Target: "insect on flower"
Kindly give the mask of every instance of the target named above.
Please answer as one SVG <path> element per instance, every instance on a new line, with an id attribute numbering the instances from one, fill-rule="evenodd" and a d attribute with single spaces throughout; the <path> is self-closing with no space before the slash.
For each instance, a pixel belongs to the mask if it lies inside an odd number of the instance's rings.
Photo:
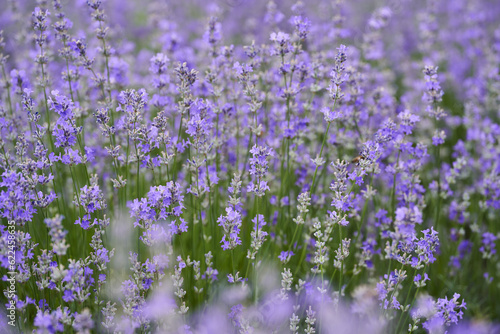
<path id="1" fill-rule="evenodd" d="M 359 164 L 360 161 L 366 158 L 360 155 L 359 155 L 357 156 L 351 160 L 351 163 L 355 164 Z"/>

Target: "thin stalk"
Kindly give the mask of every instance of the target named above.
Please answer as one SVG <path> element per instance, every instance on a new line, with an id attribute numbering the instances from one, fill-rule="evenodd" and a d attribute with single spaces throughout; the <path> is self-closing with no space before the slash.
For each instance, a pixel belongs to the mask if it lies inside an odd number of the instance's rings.
<path id="1" fill-rule="evenodd" d="M 339 286 L 339 296 L 341 296 L 342 285 L 344 266 L 344 262 L 342 259 L 340 271 Z M 342 229 L 340 224 L 338 224 L 339 228 L 339 235 L 340 241 L 341 253 L 343 256 L 343 252 L 342 233 Z"/>
<path id="2" fill-rule="evenodd" d="M 409 289 L 408 290 L 407 297 L 406 295 L 405 301 L 403 305 L 403 309 L 406 306 L 410 295 L 410 293 L 412 289 L 413 285 L 410 285 Z M 398 330 L 402 319 L 405 312 L 402 312 L 399 318 L 396 328 L 396 330 Z M 415 267 L 413 277 L 415 277 L 417 270 Z M 417 287 L 417 291 L 418 293 L 418 289 Z M 406 322 L 406 319 L 405 320 Z"/>
<path id="3" fill-rule="evenodd" d="M 258 296 L 258 281 L 257 283 L 258 277 L 258 271 L 257 269 L 258 261 L 257 259 L 258 253 L 257 251 L 255 255 L 254 276 L 254 291 L 255 289 L 254 298 L 254 304 L 257 304 Z M 256 196 L 256 238 L 258 238 L 259 228 L 259 196 Z M 259 185 L 260 183 L 260 177 L 259 179 Z"/>
<path id="4" fill-rule="evenodd" d="M 441 177 L 440 156 L 440 147 L 439 144 L 436 148 L 436 156 L 437 162 L 436 162 L 438 170 L 438 177 L 437 184 L 438 182 L 437 195 L 437 206 L 435 216 L 435 220 L 436 230 L 438 230 L 440 221 L 441 201 L 441 194 L 440 196 L 441 190 L 441 181 L 440 183 Z"/>
<path id="5" fill-rule="evenodd" d="M 8 79 L 6 75 L 5 67 L 3 61 L 1 64 L 2 74 L 5 81 L 5 88 L 7 92 L 7 99 L 9 106 L 9 111 L 11 116 L 13 116 L 12 99 L 11 101 L 10 88 L 11 84 Z"/>
<path id="6" fill-rule="evenodd" d="M 331 124 L 331 122 L 328 122 L 328 125 L 323 138 L 322 145 L 320 151 L 319 158 L 323 157 L 322 156 L 323 151 Z M 314 189 L 317 173 L 319 166 L 320 165 L 316 165 L 316 166 L 310 190 L 311 194 L 310 195 L 311 199 L 314 192 Z M 299 228 L 299 224 L 297 224 L 291 241 L 289 251 L 293 245 L 295 241 L 295 237 Z M 307 213 L 306 213 L 304 218 L 304 222 L 307 217 Z M 334 106 L 335 108 L 335 103 Z"/>

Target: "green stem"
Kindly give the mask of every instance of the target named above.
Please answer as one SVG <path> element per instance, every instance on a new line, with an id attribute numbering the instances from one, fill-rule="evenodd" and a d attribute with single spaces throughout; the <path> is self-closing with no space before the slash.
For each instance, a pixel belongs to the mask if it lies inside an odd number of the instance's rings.
<path id="1" fill-rule="evenodd" d="M 11 101 L 10 88 L 11 84 L 8 79 L 6 75 L 4 63 L 2 62 L 1 64 L 2 74 L 5 81 L 5 88 L 7 92 L 7 99 L 9 106 L 9 111 L 11 116 L 13 116 L 12 99 Z"/>
<path id="2" fill-rule="evenodd" d="M 398 153 L 393 180 L 393 184 L 391 194 L 391 212 L 393 222 L 395 218 L 396 202 L 395 199 L 396 187 L 397 169 L 399 164 L 400 154 L 401 151 L 398 148 Z"/>
<path id="3" fill-rule="evenodd" d="M 437 195 L 437 206 L 436 210 L 435 219 L 436 230 L 438 230 L 439 225 L 440 221 L 440 215 L 441 207 L 440 209 L 441 203 L 441 194 L 440 196 L 441 190 L 441 183 L 440 181 L 441 177 L 440 156 L 440 147 L 439 144 L 436 148 L 437 154 L 436 152 L 437 163 L 438 173 L 438 177 L 437 184 L 438 182 Z"/>
<path id="4" fill-rule="evenodd" d="M 344 262 L 342 259 L 340 271 L 339 286 L 339 296 L 341 296 L 342 285 L 344 266 Z M 340 224 L 338 224 L 339 228 L 339 233 L 341 252 L 341 253 L 343 257 L 343 252 L 342 233 L 342 229 Z"/>
<path id="5" fill-rule="evenodd" d="M 327 139 L 329 130 L 331 125 L 331 122 L 328 122 L 328 125 L 323 138 L 322 145 L 320 151 L 319 158 L 323 157 L 322 156 L 322 153 Z M 315 189 L 314 189 L 316 177 L 319 166 L 317 163 L 315 170 L 312 182 L 311 189 L 311 195 L 313 194 Z"/>

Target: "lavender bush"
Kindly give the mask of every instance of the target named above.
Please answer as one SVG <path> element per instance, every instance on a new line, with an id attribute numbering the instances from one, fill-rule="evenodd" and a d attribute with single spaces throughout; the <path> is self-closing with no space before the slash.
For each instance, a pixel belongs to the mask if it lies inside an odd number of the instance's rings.
<path id="1" fill-rule="evenodd" d="M 499 236 L 500 184 L 500 2 L 494 0 L 294 1 L 242 1 L 6 0 L 0 2 L 0 168 L 1 262 L 2 290 L 1 332 L 71 333 L 497 333 L 500 316 L 500 263 L 496 248 Z"/>

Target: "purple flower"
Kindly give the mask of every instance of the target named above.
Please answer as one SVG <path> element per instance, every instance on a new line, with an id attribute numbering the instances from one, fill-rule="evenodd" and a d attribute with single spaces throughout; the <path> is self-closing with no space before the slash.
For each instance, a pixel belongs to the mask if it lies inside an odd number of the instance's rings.
<path id="1" fill-rule="evenodd" d="M 221 23 L 217 21 L 217 17 L 211 17 L 209 21 L 207 29 L 204 34 L 203 38 L 207 43 L 211 45 L 215 45 L 217 42 L 221 40 Z"/>
<path id="2" fill-rule="evenodd" d="M 165 54 L 161 53 L 157 53 L 155 56 L 150 59 L 150 67 L 149 69 L 152 73 L 157 74 L 161 74 L 159 75 L 166 73 L 167 70 L 167 66 L 169 62 L 169 59 Z"/>
<path id="3" fill-rule="evenodd" d="M 331 83 L 328 89 L 331 98 L 334 102 L 333 109 L 331 113 L 327 113 L 323 112 L 325 116 L 325 121 L 330 122 L 337 118 L 339 114 L 337 112 L 333 113 L 337 103 L 338 102 L 343 99 L 344 95 L 342 91 L 341 85 L 348 79 L 348 75 L 345 71 L 345 63 L 347 59 L 346 54 L 347 48 L 344 44 L 337 48 L 337 54 L 335 58 L 335 65 L 330 74 L 331 78 Z"/>
<path id="4" fill-rule="evenodd" d="M 260 248 L 261 248 L 268 235 L 267 231 L 263 231 L 263 228 L 268 224 L 264 220 L 264 216 L 259 214 L 251 221 L 255 224 L 251 233 L 251 243 L 250 248 L 247 252 L 247 259 L 255 259 L 255 256 Z"/>
<path id="5" fill-rule="evenodd" d="M 140 226 L 147 229 L 151 224 L 153 222 L 166 219 L 169 217 L 180 217 L 183 207 L 183 196 L 181 193 L 179 184 L 171 181 L 164 186 L 152 186 L 147 194 L 147 198 L 136 199 L 128 204 L 131 216 L 136 218 L 135 226 Z"/>
<path id="6" fill-rule="evenodd" d="M 293 253 L 293 251 L 281 251 L 280 255 L 278 256 L 279 260 L 283 263 L 285 263 L 289 262 L 292 256 L 296 254 Z"/>
<path id="7" fill-rule="evenodd" d="M 483 255 L 483 259 L 484 258 L 490 259 L 495 253 L 496 255 L 496 240 L 499 238 L 493 234 L 489 232 L 487 232 L 482 234 L 482 246 L 480 247 L 480 251 Z"/>
<path id="8" fill-rule="evenodd" d="M 75 199 L 74 203 L 82 207 L 85 214 L 82 218 L 77 219 L 75 223 L 81 226 L 85 229 L 89 228 L 91 224 L 92 225 L 98 223 L 96 218 L 92 223 L 91 218 L 91 214 L 97 211 L 101 210 L 105 210 L 107 206 L 103 193 L 98 185 L 97 176 L 93 176 L 91 180 L 91 185 L 89 186 L 86 185 L 80 189 L 80 195 L 75 195 Z"/>
<path id="9" fill-rule="evenodd" d="M 36 328 L 38 333 L 46 333 L 46 332 L 50 333 L 63 332 L 64 330 L 64 326 L 61 322 L 61 315 L 59 315 L 57 311 L 53 311 L 50 313 L 47 311 L 38 310 L 33 323 Z"/>
<path id="10" fill-rule="evenodd" d="M 241 224 L 242 224 L 241 216 L 239 212 L 234 210 L 229 206 L 226 210 L 226 215 L 224 216 L 221 215 L 217 221 L 219 226 L 223 227 L 224 233 L 221 241 L 223 250 L 234 249 L 237 245 L 241 245 L 241 240 L 239 236 Z"/>
<path id="11" fill-rule="evenodd" d="M 422 99 L 427 105 L 426 110 L 431 116 L 438 120 L 446 115 L 442 109 L 442 108 L 437 106 L 438 103 L 442 101 L 443 92 L 437 78 L 437 73 L 438 67 L 430 66 L 426 66 L 423 71 L 425 78 L 425 90 Z"/>
<path id="12" fill-rule="evenodd" d="M 306 39 L 310 29 L 311 24 L 310 20 L 301 16 L 293 16 L 290 20 L 290 21 L 295 27 L 295 32 L 297 35 L 301 40 L 305 40 Z"/>
<path id="13" fill-rule="evenodd" d="M 75 313 L 74 320 L 72 326 L 77 332 L 85 333 L 86 332 L 90 332 L 94 327 L 94 322 L 92 319 L 89 309 L 85 309 L 79 313 Z"/>
<path id="14" fill-rule="evenodd" d="M 251 182 L 246 189 L 250 192 L 254 192 L 257 196 L 262 197 L 269 188 L 266 181 L 262 180 L 266 175 L 268 171 L 269 167 L 267 159 L 269 156 L 273 156 L 273 152 L 271 148 L 254 145 L 250 152 L 252 154 L 252 158 L 249 159 L 250 167 L 249 173 L 254 176 L 255 182 Z"/>
<path id="15" fill-rule="evenodd" d="M 286 54 L 293 50 L 293 46 L 290 43 L 290 35 L 281 31 L 278 32 L 274 32 L 270 34 L 270 40 L 275 43 L 275 48 L 277 48 L 272 51 L 272 54 L 276 54 L 281 56 L 282 58 Z"/>
<path id="16" fill-rule="evenodd" d="M 243 310 L 243 306 L 240 304 L 238 304 L 231 307 L 231 311 L 228 315 L 229 318 L 231 319 L 235 319 Z"/>
<path id="17" fill-rule="evenodd" d="M 448 300 L 448 297 L 440 298 L 436 301 L 434 305 L 436 312 L 432 317 L 422 324 L 424 328 L 429 329 L 438 324 L 447 326 L 458 323 L 458 319 L 462 319 L 463 315 L 462 309 L 466 309 L 466 304 L 463 300 L 460 304 L 458 300 L 460 296 L 459 294 L 455 293 L 452 299 Z"/>
<path id="18" fill-rule="evenodd" d="M 49 108 L 59 114 L 61 116 L 57 121 L 52 134 L 56 138 L 55 143 L 56 147 L 71 147 L 76 144 L 78 135 L 82 130 L 82 128 L 75 125 L 74 114 L 73 112 L 74 106 L 73 102 L 64 96 L 60 95 L 58 91 L 52 91 L 52 97 L 48 97 Z"/>

